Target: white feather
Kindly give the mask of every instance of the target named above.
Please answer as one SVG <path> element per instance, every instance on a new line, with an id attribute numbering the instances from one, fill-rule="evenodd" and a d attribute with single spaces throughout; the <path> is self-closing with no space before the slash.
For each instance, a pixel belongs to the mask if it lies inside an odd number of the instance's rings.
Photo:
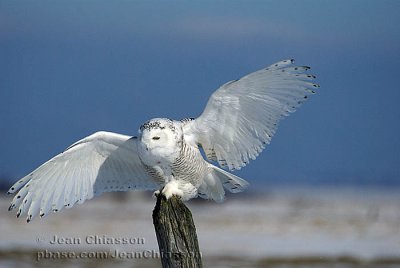
<path id="1" fill-rule="evenodd" d="M 93 197 L 94 193 L 98 195 L 107 191 L 124 191 L 132 189 L 158 189 L 158 185 L 151 176 L 147 173 L 140 160 L 137 153 L 137 141 L 128 136 L 107 132 L 98 132 L 73 144 L 63 152 L 48 161 L 12 186 L 8 194 L 14 193 L 19 190 L 12 202 L 10 210 L 20 204 L 18 217 L 28 211 L 28 221 L 39 213 L 43 216 L 51 210 L 58 211 L 65 206 L 71 207 L 76 203 L 81 203 Z"/>
<path id="2" fill-rule="evenodd" d="M 268 67 L 245 76 L 239 80 L 226 83 L 212 94 L 203 113 L 197 118 L 184 126 L 184 134 L 190 137 L 189 139 L 205 148 L 206 154 L 211 156 L 211 160 L 217 159 L 219 163 L 223 167 L 227 165 L 229 169 L 239 169 L 247 164 L 250 159 L 255 159 L 270 141 L 276 130 L 280 120 L 291 113 L 306 100 L 308 95 L 314 93 L 313 89 L 319 86 L 311 82 L 316 77 L 305 73 L 309 68 L 305 66 L 293 66 L 293 59 L 279 62 Z"/>

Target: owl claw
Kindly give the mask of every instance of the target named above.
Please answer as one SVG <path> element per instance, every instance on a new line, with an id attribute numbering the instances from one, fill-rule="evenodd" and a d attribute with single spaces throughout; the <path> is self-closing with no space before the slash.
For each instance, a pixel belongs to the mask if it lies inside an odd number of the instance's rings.
<path id="1" fill-rule="evenodd" d="M 157 198 L 159 196 L 160 192 L 160 190 L 156 190 L 153 194 L 152 196 L 153 198 Z"/>

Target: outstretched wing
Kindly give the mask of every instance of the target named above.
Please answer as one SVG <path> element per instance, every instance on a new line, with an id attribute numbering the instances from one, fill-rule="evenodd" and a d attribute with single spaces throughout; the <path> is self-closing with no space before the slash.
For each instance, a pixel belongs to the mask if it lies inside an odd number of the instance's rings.
<path id="1" fill-rule="evenodd" d="M 293 60 L 286 60 L 274 64 L 268 67 L 245 76 L 238 80 L 226 83 L 212 94 L 203 113 L 196 119 L 184 125 L 184 132 L 186 139 L 201 145 L 210 160 L 218 161 L 221 166 L 226 166 L 230 169 L 239 169 L 247 164 L 250 159 L 255 159 L 270 141 L 276 130 L 280 120 L 296 110 L 318 86 L 312 82 L 316 77 L 305 72 L 310 68 L 306 66 L 293 66 Z"/>
<path id="2" fill-rule="evenodd" d="M 17 217 L 27 212 L 27 219 L 28 223 L 35 215 L 45 216 L 50 210 L 56 212 L 65 207 L 71 207 L 76 203 L 80 203 L 104 192 L 115 191 L 124 191 L 136 189 L 157 189 L 157 184 L 146 171 L 137 154 L 137 138 L 109 132 L 97 132 L 73 144 L 64 151 L 48 161 L 14 184 L 7 194 L 12 194 L 18 191 L 13 200 L 9 209 L 19 206 Z"/>

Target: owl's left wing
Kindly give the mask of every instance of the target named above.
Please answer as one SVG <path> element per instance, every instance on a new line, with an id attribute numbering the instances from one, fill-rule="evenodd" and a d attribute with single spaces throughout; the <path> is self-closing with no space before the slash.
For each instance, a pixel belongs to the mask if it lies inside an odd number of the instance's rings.
<path id="1" fill-rule="evenodd" d="M 72 207 L 76 202 L 80 204 L 89 199 L 104 192 L 114 191 L 143 190 L 153 190 L 158 188 L 157 182 L 148 174 L 137 153 L 137 138 L 115 133 L 101 131 L 93 134 L 73 144 L 63 152 L 54 157 L 14 184 L 9 190 L 8 194 L 16 193 L 9 210 L 19 205 L 17 217 L 27 212 L 28 223 L 37 213 L 41 216 L 47 215 L 49 211 L 59 211 L 65 207 Z"/>
<path id="2" fill-rule="evenodd" d="M 280 120 L 296 110 L 318 86 L 313 82 L 315 75 L 307 74 L 308 66 L 293 66 L 293 60 L 285 60 L 274 64 L 266 68 L 247 75 L 240 79 L 226 83 L 212 94 L 203 113 L 196 119 L 185 124 L 184 133 L 186 139 L 201 146 L 210 160 L 217 161 L 222 166 L 226 166 L 230 169 L 239 169 L 247 164 L 250 159 L 255 159 L 270 141 L 276 130 Z"/>

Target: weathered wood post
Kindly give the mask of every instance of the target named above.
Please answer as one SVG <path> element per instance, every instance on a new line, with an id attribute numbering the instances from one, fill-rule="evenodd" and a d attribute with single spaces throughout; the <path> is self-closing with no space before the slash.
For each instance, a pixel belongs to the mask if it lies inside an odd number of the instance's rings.
<path id="1" fill-rule="evenodd" d="M 178 197 L 174 196 L 167 200 L 161 193 L 157 197 L 157 202 L 153 212 L 153 222 L 158 242 L 162 266 L 163 268 L 178 267 L 182 268 L 191 267 L 202 267 L 201 256 L 199 249 L 196 231 L 191 212 Z"/>

